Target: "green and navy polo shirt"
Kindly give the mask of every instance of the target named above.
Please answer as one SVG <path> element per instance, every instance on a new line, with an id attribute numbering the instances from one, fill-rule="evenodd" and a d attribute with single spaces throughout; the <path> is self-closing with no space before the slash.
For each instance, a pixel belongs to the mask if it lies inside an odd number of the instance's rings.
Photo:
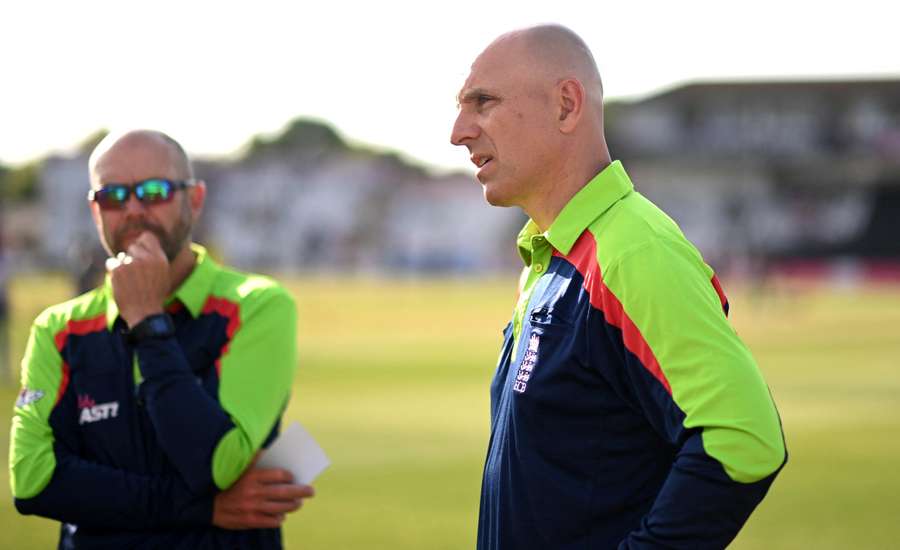
<path id="1" fill-rule="evenodd" d="M 478 538 L 479 549 L 688 548 L 722 548 L 730 542 L 763 496 L 787 457 L 778 412 L 753 357 L 727 319 L 728 303 L 717 278 L 673 220 L 636 191 L 619 161 L 606 167 L 571 199 L 545 233 L 530 220 L 517 239 L 524 265 L 519 298 L 506 334 L 499 363 L 491 388 L 491 437 L 484 471 Z"/>
<path id="2" fill-rule="evenodd" d="M 221 268 L 199 245 L 192 245 L 198 263 L 166 305 L 177 329 L 174 337 L 131 344 L 125 336 L 126 325 L 119 315 L 110 283 L 67 302 L 46 309 L 33 324 L 22 365 L 22 389 L 14 409 L 10 451 L 10 483 L 17 508 L 21 513 L 42 515 L 62 521 L 61 543 L 65 548 L 116 547 L 230 548 L 238 547 L 278 548 L 281 544 L 279 530 L 227 531 L 211 527 L 213 495 L 235 482 L 265 442 L 273 438 L 290 393 L 296 362 L 296 311 L 292 297 L 272 279 Z"/>

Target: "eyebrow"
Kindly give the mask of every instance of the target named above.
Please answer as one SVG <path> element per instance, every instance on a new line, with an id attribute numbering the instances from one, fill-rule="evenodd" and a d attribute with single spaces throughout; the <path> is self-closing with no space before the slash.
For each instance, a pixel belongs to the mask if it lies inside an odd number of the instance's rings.
<path id="1" fill-rule="evenodd" d="M 487 95 L 493 97 L 496 95 L 483 88 L 475 88 L 461 93 L 457 97 L 457 104 L 458 106 L 465 103 L 469 103 L 473 101 L 478 97 L 483 95 Z"/>

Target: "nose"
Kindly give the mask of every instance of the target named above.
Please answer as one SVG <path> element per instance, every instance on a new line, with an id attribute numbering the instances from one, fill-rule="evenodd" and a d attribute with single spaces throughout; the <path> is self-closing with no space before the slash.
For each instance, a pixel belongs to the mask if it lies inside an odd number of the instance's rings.
<path id="1" fill-rule="evenodd" d="M 124 204 L 123 209 L 125 213 L 134 214 L 142 214 L 145 209 L 145 205 L 139 200 L 134 192 L 132 192 L 127 199 Z"/>
<path id="2" fill-rule="evenodd" d="M 465 109 L 461 109 L 455 121 L 452 129 L 450 141 L 453 145 L 460 146 L 465 145 L 470 141 L 478 137 L 480 129 L 471 116 Z"/>

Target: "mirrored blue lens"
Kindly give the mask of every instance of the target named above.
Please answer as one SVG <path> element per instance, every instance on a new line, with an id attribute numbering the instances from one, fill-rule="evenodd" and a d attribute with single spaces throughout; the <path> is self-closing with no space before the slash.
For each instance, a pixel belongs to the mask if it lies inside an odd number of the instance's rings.
<path id="1" fill-rule="evenodd" d="M 150 203 L 167 201 L 170 197 L 172 193 L 172 185 L 170 181 L 159 179 L 151 179 L 138 183 L 134 188 L 134 192 L 139 200 Z"/>

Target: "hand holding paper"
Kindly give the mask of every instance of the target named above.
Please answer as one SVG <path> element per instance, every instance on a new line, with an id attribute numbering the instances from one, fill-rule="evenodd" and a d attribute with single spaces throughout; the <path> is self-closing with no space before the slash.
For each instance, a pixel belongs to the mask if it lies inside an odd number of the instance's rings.
<path id="1" fill-rule="evenodd" d="M 322 449 L 313 438 L 298 422 L 294 421 L 289 425 L 269 447 L 262 452 L 256 464 L 257 468 L 279 468 L 287 470 L 293 474 L 295 483 L 310 485 L 319 474 L 330 465 L 330 461 Z"/>

